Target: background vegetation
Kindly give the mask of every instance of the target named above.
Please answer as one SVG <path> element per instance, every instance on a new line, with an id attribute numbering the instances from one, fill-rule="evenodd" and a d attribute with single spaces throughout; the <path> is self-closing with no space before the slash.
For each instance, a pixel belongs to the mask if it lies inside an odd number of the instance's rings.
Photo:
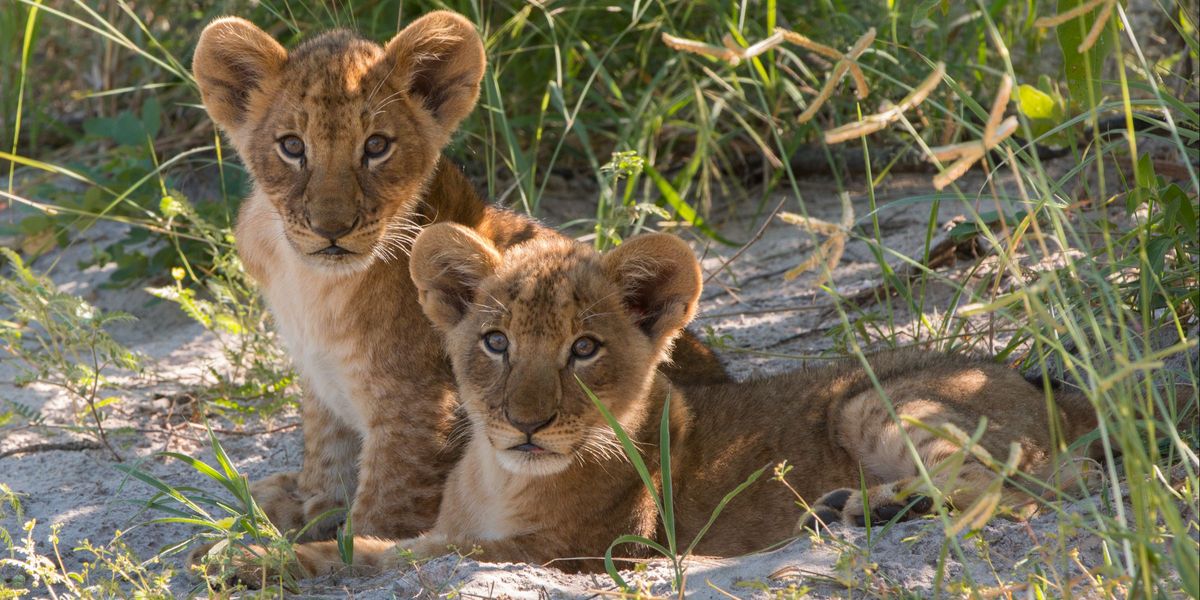
<path id="1" fill-rule="evenodd" d="M 1101 414 L 1108 510 L 1094 511 L 1072 525 L 1095 533 L 1106 544 L 1108 565 L 1079 582 L 1049 568 L 1038 584 L 1050 596 L 1080 588 L 1145 597 L 1200 592 L 1197 550 L 1197 427 L 1185 414 L 1196 405 L 1198 156 L 1197 11 L 1195 4 L 1166 1 L 892 1 L 657 0 L 620 3 L 359 0 L 355 2 L 110 0 L 0 0 L 0 238 L 25 258 L 7 260 L 0 334 L 30 380 L 55 381 L 82 399 L 78 428 L 104 441 L 104 369 L 133 369 L 139 361 L 103 334 L 110 319 L 24 267 L 39 256 L 66 246 L 101 219 L 128 223 L 129 237 L 94 252 L 90 263 L 116 266 L 107 286 L 147 285 L 222 336 L 235 369 L 214 375 L 203 400 L 240 419 L 286 404 L 292 379 L 266 331 L 262 308 L 231 250 L 230 222 L 247 187 L 247 178 L 204 114 L 188 65 L 197 34 L 208 20 L 223 13 L 246 16 L 290 45 L 330 26 L 349 26 L 383 41 L 414 17 L 437 7 L 458 10 L 480 24 L 491 60 L 480 105 L 450 150 L 490 198 L 538 216 L 566 188 L 595 198 L 595 212 L 566 225 L 567 231 L 604 247 L 665 217 L 718 244 L 746 239 L 750 232 L 723 229 L 723 215 L 754 210 L 766 218 L 770 199 L 782 194 L 800 219 L 822 199 L 803 196 L 804 177 L 833 177 L 839 189 L 869 192 L 873 211 L 828 234 L 867 242 L 885 279 L 870 307 L 839 297 L 835 280 L 825 288 L 843 315 L 836 344 L 848 353 L 883 344 L 922 344 L 942 348 L 990 347 L 984 340 L 962 336 L 967 318 L 984 314 L 1008 330 L 998 359 L 1052 373 L 1085 391 Z M 907 256 L 883 245 L 873 195 L 901 171 L 938 172 L 930 147 L 980 139 L 1004 75 L 1014 78 L 1013 100 L 1000 108 L 1019 117 L 1018 131 L 983 157 L 981 169 L 1017 181 L 1017 195 L 956 186 L 900 201 L 927 206 L 931 216 L 922 255 Z M 769 37 L 780 26 L 843 52 L 872 27 L 877 37 L 857 61 L 870 85 L 870 97 L 860 102 L 845 81 L 811 121 L 798 122 L 833 67 L 831 58 L 786 43 L 738 65 L 666 47 L 663 32 L 720 47 L 726 35 L 740 48 Z M 961 202 L 972 216 L 954 236 L 1017 275 L 1018 286 L 944 281 L 931 256 L 938 206 Z M 864 142 L 827 145 L 822 134 L 907 95 L 941 62 L 947 74 L 925 102 Z M 107 550 L 96 559 L 113 573 L 115 594 L 134 588 L 161 594 L 160 579 L 134 574 Z M 236 522 L 188 507 L 185 514 L 226 534 L 272 535 L 252 518 Z M 957 309 L 930 318 L 925 291 L 932 281 L 955 285 Z M 0 400 L 0 426 L 37 427 L 38 414 Z M 233 515 L 257 514 L 231 471 L 210 468 L 238 498 Z M 28 557 L 21 563 L 52 585 L 81 587 L 53 568 Z M 1021 257 L 1055 258 L 1054 267 L 1027 274 L 1015 267 Z M 902 340 L 894 314 L 905 311 L 921 316 Z M 1037 19 L 1074 11 L 1080 14 L 1052 27 Z M 1051 154 L 1071 157 L 1066 169 L 1048 166 Z M 813 268 L 825 269 L 836 252 L 828 247 Z"/>

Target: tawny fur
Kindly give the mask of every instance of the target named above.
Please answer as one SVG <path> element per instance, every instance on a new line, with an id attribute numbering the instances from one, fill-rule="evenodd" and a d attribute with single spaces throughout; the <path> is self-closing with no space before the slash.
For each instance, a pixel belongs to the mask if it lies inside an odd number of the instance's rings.
<path id="1" fill-rule="evenodd" d="M 441 156 L 442 148 L 476 103 L 485 62 L 483 45 L 473 25 L 460 15 L 440 10 L 416 20 L 383 47 L 340 30 L 319 35 L 288 52 L 265 32 L 241 18 L 218 18 L 201 33 L 193 67 L 207 111 L 233 144 L 253 177 L 254 190 L 242 206 L 236 229 L 239 256 L 260 287 L 302 381 L 305 461 L 301 472 L 257 482 L 253 492 L 280 530 L 297 530 L 318 515 L 350 504 L 356 532 L 393 537 L 413 535 L 433 525 L 444 480 L 461 450 L 448 444 L 455 426 L 458 401 L 451 371 L 438 337 L 420 309 L 408 266 L 408 247 L 423 226 L 437 222 L 456 222 L 472 229 L 501 249 L 555 233 L 511 212 L 486 206 L 460 171 Z M 688 378 L 723 380 L 724 372 L 705 347 L 688 347 L 705 361 L 696 362 Z M 390 140 L 387 152 L 372 159 L 364 153 L 365 140 L 376 133 Z M 280 143 L 286 136 L 298 136 L 304 143 L 303 158 L 285 156 Z M 329 537 L 337 518 L 310 529 L 311 537 Z M 339 254 L 320 253 L 333 243 L 345 251 Z M 334 242 L 317 232 L 339 231 Z"/>
<path id="2" fill-rule="evenodd" d="M 575 377 L 586 384 L 632 435 L 659 483 L 659 426 L 668 397 L 677 535 L 681 549 L 688 546 L 725 495 L 762 466 L 769 472 L 730 503 L 696 548 L 698 555 L 733 556 L 755 551 L 794 536 L 806 515 L 783 484 L 770 480 L 770 466 L 786 460 L 793 468 L 785 479 L 824 519 L 860 524 L 868 510 L 877 523 L 895 516 L 910 517 L 936 508 L 916 482 L 917 469 L 902 441 L 901 426 L 952 506 L 966 508 L 999 475 L 956 445 L 905 420 L 911 417 L 936 430 L 951 425 L 969 434 L 987 418 L 980 446 L 1003 463 L 1013 442 L 1021 448 L 1019 470 L 1051 481 L 1067 455 L 1056 456 L 1045 394 L 1008 368 L 980 359 L 914 350 L 881 353 L 868 359 L 872 372 L 903 423 L 899 428 L 863 365 L 854 359 L 758 380 L 681 389 L 656 370 L 673 338 L 694 313 L 701 286 L 699 267 L 685 243 L 664 234 L 636 237 L 603 257 L 586 247 L 559 239 L 537 240 L 500 255 L 485 238 L 459 226 L 437 225 L 423 232 L 414 246 L 412 270 L 426 311 L 442 331 L 474 433 L 463 458 L 451 474 L 435 528 L 418 538 L 395 542 L 364 538 L 355 541 L 354 566 L 368 570 L 402 566 L 412 557 L 439 555 L 451 544 L 465 551 L 478 546 L 485 561 L 547 563 L 569 570 L 599 570 L 604 550 L 622 533 L 666 540 L 652 499 Z M 1095 426 L 1095 414 L 1081 395 L 1062 393 L 1053 416 L 1071 441 Z M 316 575 L 345 568 L 332 542 L 297 546 L 300 575 Z M 571 346 L 584 335 L 599 341 L 601 349 L 588 360 L 571 359 Z M 497 330 L 507 336 L 508 348 L 502 355 L 488 350 L 482 340 Z M 512 424 L 547 419 L 550 424 L 528 436 Z M 644 558 L 647 548 L 625 544 L 616 555 Z M 1030 503 L 1033 499 L 1006 487 L 1006 502 Z M 513 449 L 526 441 L 543 451 Z M 869 503 L 859 496 L 860 483 L 868 487 Z"/>

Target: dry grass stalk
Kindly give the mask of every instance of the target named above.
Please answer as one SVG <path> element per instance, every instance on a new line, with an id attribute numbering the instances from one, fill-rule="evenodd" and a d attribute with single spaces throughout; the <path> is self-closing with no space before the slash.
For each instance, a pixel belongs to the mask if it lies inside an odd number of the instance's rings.
<path id="1" fill-rule="evenodd" d="M 848 72 L 852 73 L 856 88 L 856 96 L 859 100 L 866 98 L 869 92 L 865 78 L 856 62 L 863 52 L 875 40 L 876 30 L 871 28 L 857 40 L 855 44 L 848 53 L 839 56 L 838 60 L 818 95 L 798 118 L 798 123 L 803 123 L 812 119 L 820 108 L 831 96 L 837 85 Z"/>
<path id="2" fill-rule="evenodd" d="M 932 148 L 930 159 L 940 161 L 956 161 L 932 179 L 936 189 L 941 190 L 964 174 L 989 151 L 1013 134 L 1019 125 L 1016 116 L 1004 117 L 1004 113 L 1011 96 L 1013 82 L 1011 76 L 1005 75 L 998 90 L 985 127 L 983 138 L 979 140 Z"/>
<path id="3" fill-rule="evenodd" d="M 885 100 L 882 105 L 879 113 L 869 115 L 861 120 L 854 122 L 826 131 L 824 140 L 828 144 L 835 144 L 862 137 L 881 130 L 900 118 L 903 113 L 915 107 L 925 100 L 928 96 L 937 86 L 945 75 L 945 64 L 939 62 L 931 73 L 898 104 L 894 105 Z"/>
<path id="4" fill-rule="evenodd" d="M 677 37 L 664 32 L 662 38 L 664 44 L 675 50 L 711 57 L 726 61 L 735 66 L 741 62 L 740 52 L 724 47 L 720 47 L 693 40 Z"/>
<path id="5" fill-rule="evenodd" d="M 876 31 L 872 28 L 862 35 L 848 52 L 843 53 L 831 47 L 815 42 L 803 35 L 777 27 L 775 34 L 743 49 L 729 33 L 722 38 L 722 46 L 716 46 L 699 41 L 676 37 L 667 33 L 662 34 L 663 43 L 675 50 L 711 57 L 725 61 L 735 66 L 746 60 L 762 54 L 786 41 L 837 61 L 821 90 L 798 119 L 801 124 L 812 119 L 821 106 L 831 97 L 836 86 L 848 72 L 854 81 L 857 99 L 863 100 L 869 95 L 870 90 L 864 74 L 856 61 L 875 39 Z"/>
<path id="6" fill-rule="evenodd" d="M 783 221 L 815 234 L 827 236 L 829 238 L 820 244 L 807 259 L 784 274 L 784 278 L 789 281 L 821 265 L 826 267 L 819 275 L 813 286 L 819 286 L 825 283 L 843 256 L 850 229 L 853 225 L 855 218 L 854 210 L 848 193 L 843 192 L 839 196 L 842 207 L 841 222 L 836 224 L 788 212 L 781 212 L 778 216 Z"/>

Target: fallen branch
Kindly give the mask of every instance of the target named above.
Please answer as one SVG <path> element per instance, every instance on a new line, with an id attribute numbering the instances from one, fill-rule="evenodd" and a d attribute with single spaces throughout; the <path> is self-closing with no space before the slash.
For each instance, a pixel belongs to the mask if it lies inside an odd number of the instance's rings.
<path id="1" fill-rule="evenodd" d="M 87 440 L 78 440 L 78 441 L 54 443 L 39 443 L 23 446 L 2 452 L 0 452 L 0 459 L 22 454 L 29 454 L 53 451 L 80 451 L 101 449 L 102 447 L 98 442 Z"/>

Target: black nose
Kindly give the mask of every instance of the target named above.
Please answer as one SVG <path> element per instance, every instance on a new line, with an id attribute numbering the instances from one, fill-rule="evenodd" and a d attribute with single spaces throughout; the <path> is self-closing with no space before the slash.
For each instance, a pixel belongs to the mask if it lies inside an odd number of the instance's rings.
<path id="1" fill-rule="evenodd" d="M 348 224 L 334 220 L 309 220 L 308 225 L 311 231 L 317 235 L 329 240 L 333 244 L 336 240 L 344 237 L 354 231 L 357 226 L 359 221 L 358 217 L 354 217 L 356 218 Z"/>
<path id="2" fill-rule="evenodd" d="M 541 421 L 535 422 L 524 422 L 514 419 L 510 415 L 508 419 L 511 425 L 528 436 L 530 436 L 551 424 L 555 419 L 557 415 L 553 413 L 551 416 Z"/>

